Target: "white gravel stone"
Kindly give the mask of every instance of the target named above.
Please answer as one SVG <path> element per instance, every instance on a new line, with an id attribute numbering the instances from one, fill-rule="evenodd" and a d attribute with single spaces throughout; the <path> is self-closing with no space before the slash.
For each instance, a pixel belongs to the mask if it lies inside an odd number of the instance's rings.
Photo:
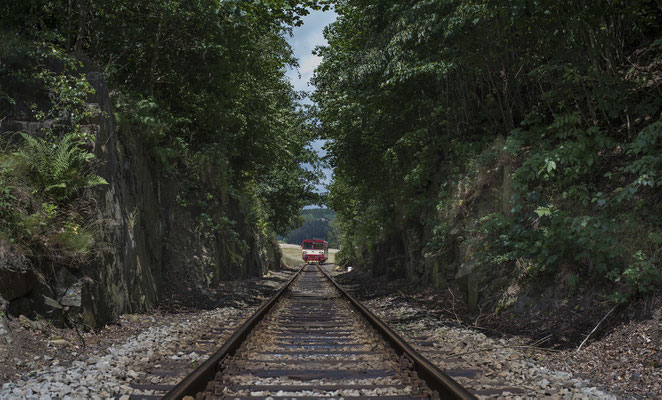
<path id="1" fill-rule="evenodd" d="M 154 356 L 162 354 L 169 345 L 180 342 L 191 333 L 206 326 L 210 320 L 224 320 L 228 317 L 251 312 L 246 309 L 241 310 L 226 307 L 213 310 L 199 312 L 196 318 L 180 319 L 175 322 L 161 326 L 152 326 L 137 334 L 128 338 L 124 342 L 110 347 L 104 352 L 97 352 L 91 355 L 81 355 L 79 359 L 60 366 L 58 360 L 30 375 L 13 382 L 4 383 L 0 390 L 0 399 L 32 399 L 36 400 L 47 399 L 101 399 L 117 395 L 122 399 L 128 400 L 132 390 L 128 385 L 127 379 L 131 380 L 141 377 L 139 371 L 147 365 Z M 185 358 L 195 360 L 204 358 L 197 353 L 185 354 L 180 351 L 173 359 Z M 54 358 L 47 356 L 34 356 L 34 361 L 41 360 L 50 361 Z"/>
<path id="2" fill-rule="evenodd" d="M 445 325 L 443 321 L 427 317 L 413 318 L 419 311 L 390 297 L 371 300 L 364 303 L 383 319 L 396 321 L 411 320 L 415 322 L 399 323 L 393 328 L 403 328 L 420 336 L 426 336 L 437 345 L 432 347 L 438 352 L 448 351 L 444 354 L 429 355 L 430 360 L 441 368 L 460 368 L 481 369 L 482 373 L 467 381 L 457 380 L 468 386 L 479 386 L 487 388 L 494 380 L 501 381 L 507 385 L 523 389 L 527 392 L 521 398 L 542 397 L 580 399 L 617 399 L 615 395 L 602 391 L 587 381 L 574 376 L 568 372 L 552 371 L 542 366 L 524 352 L 519 351 L 517 339 L 492 339 L 479 332 L 453 325 Z M 463 362 L 449 367 L 444 360 L 459 357 Z M 425 355 L 425 347 L 418 348 Z M 514 398 L 504 394 L 502 398 Z"/>

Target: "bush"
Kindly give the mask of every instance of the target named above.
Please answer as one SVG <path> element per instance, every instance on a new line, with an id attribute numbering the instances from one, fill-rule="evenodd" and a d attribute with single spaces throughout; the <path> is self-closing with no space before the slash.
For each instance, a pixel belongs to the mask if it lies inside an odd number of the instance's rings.
<path id="1" fill-rule="evenodd" d="M 94 236 L 90 230 L 82 227 L 75 223 L 69 222 L 60 232 L 56 232 L 49 236 L 54 246 L 66 257 L 83 259 L 87 257 L 91 254 L 91 250 L 95 242 Z"/>
<path id="2" fill-rule="evenodd" d="M 480 220 L 478 231 L 484 237 L 485 245 L 480 258 L 484 264 L 491 264 L 524 259 L 531 261 L 532 267 L 530 274 L 555 274 L 561 265 L 574 265 L 578 272 L 585 276 L 596 274 L 604 277 L 610 270 L 619 254 L 619 248 L 615 240 L 609 235 L 613 228 L 611 224 L 593 216 L 571 216 L 568 212 L 557 209 L 552 206 L 539 206 L 532 213 L 511 218 L 498 213 L 491 214 Z"/>
<path id="3" fill-rule="evenodd" d="M 10 178 L 11 169 L 8 162 L 4 161 L 0 161 L 0 216 L 1 224 L 8 222 L 13 210 L 15 198 L 12 192 L 13 187 Z"/>
<path id="4" fill-rule="evenodd" d="M 629 288 L 631 292 L 646 294 L 653 292 L 660 285 L 662 278 L 653 261 L 642 251 L 637 251 L 632 258 L 633 260 L 628 267 L 624 270 L 620 276 L 616 276 L 614 280 L 618 282 L 622 279 Z"/>
<path id="5" fill-rule="evenodd" d="M 0 238 L 20 247 L 26 256 L 44 259 L 51 263 L 78 264 L 90 255 L 95 243 L 95 237 L 90 220 L 90 198 L 83 189 L 108 183 L 94 172 L 94 155 L 88 149 L 95 138 L 83 126 L 95 114 L 86 102 L 94 90 L 81 72 L 81 62 L 58 47 L 43 43 L 23 42 L 13 46 L 4 66 L 0 66 L 0 77 L 11 88 L 29 88 L 48 94 L 48 100 L 32 96 L 20 101 L 2 102 L 14 116 L 29 112 L 36 121 L 50 121 L 38 132 L 19 132 L 21 141 L 2 142 L 0 153 Z M 27 101 L 36 101 L 23 110 L 18 105 Z M 0 93 L 0 99 L 7 99 L 10 94 Z"/>
<path id="6" fill-rule="evenodd" d="M 14 155 L 16 160 L 18 169 L 24 170 L 34 185 L 42 190 L 44 194 L 60 202 L 70 199 L 79 189 L 108 183 L 102 178 L 89 172 L 89 161 L 94 158 L 93 154 L 83 149 L 79 140 L 74 134 L 67 134 L 58 142 L 54 142 L 41 138 L 35 138 L 22 133 L 25 142 Z"/>

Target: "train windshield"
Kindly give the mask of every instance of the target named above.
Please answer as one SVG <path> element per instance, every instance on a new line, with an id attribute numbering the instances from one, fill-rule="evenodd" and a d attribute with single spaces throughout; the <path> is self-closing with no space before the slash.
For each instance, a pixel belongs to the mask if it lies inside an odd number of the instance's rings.
<path id="1" fill-rule="evenodd" d="M 311 242 L 303 242 L 303 249 L 312 249 L 313 247 L 313 243 Z"/>
<path id="2" fill-rule="evenodd" d="M 324 244 L 322 243 L 314 243 L 314 244 L 313 248 L 317 250 L 323 250 L 324 248 Z"/>

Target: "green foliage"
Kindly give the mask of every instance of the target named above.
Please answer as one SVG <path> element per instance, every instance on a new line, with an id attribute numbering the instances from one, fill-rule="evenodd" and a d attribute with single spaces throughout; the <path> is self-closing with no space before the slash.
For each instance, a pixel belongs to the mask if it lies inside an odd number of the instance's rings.
<path id="1" fill-rule="evenodd" d="M 82 122 L 92 117 L 93 113 L 87 106 L 86 102 L 88 95 L 95 93 L 85 78 L 77 76 L 75 70 L 83 66 L 80 62 L 52 47 L 48 49 L 40 49 L 43 57 L 56 57 L 64 62 L 65 67 L 64 73 L 56 72 L 47 69 L 43 69 L 35 73 L 35 77 L 39 80 L 48 91 L 52 106 L 47 111 L 37 111 L 35 115 L 36 119 L 42 121 L 48 118 L 52 119 L 55 128 L 52 133 L 57 136 L 64 133 L 72 135 L 82 141 L 90 142 L 95 139 L 81 129 Z"/>
<path id="2" fill-rule="evenodd" d="M 231 256 L 238 264 L 248 248 L 241 235 L 285 233 L 297 223 L 299 210 L 308 203 L 320 202 L 313 190 L 319 181 L 318 157 L 307 145 L 315 134 L 305 114 L 297 105 L 299 97 L 285 76 L 286 68 L 297 64 L 285 37 L 312 8 L 328 8 L 328 1 L 308 0 L 213 1 L 141 0 L 128 2 L 118 0 L 28 1 L 9 0 L 0 4 L 0 117 L 25 110 L 12 97 L 16 88 L 28 88 L 48 95 L 48 101 L 40 100 L 29 106 L 29 115 L 46 126 L 41 132 L 23 136 L 23 143 L 6 155 L 9 169 L 15 178 L 0 181 L 0 213 L 5 213 L 4 203 L 13 202 L 16 210 L 7 210 L 9 234 L 35 252 L 81 257 L 91 252 L 94 232 L 72 208 L 85 202 L 85 188 L 107 183 L 93 172 L 95 161 L 90 148 L 95 139 L 86 125 L 99 114 L 88 102 L 93 92 L 84 72 L 101 69 L 105 74 L 121 139 L 129 143 L 145 145 L 159 174 L 177 179 L 185 189 L 178 194 L 178 203 L 191 209 L 203 234 L 222 235 L 234 244 Z M 250 221 L 255 232 L 240 227 L 244 217 Z M 311 172 L 302 165 L 312 166 Z"/>
<path id="3" fill-rule="evenodd" d="M 93 210 L 89 196 L 83 189 L 108 183 L 94 173 L 94 155 L 88 150 L 94 138 L 85 125 L 99 113 L 87 103 L 94 91 L 82 72 L 83 64 L 53 42 L 46 40 L 35 42 L 15 35 L 0 52 L 0 81 L 21 102 L 11 101 L 2 118 L 32 119 L 42 123 L 42 128 L 37 132 L 15 134 L 11 132 L 2 143 L 0 175 L 0 235 L 30 257 L 55 263 L 65 263 L 74 268 L 91 256 L 98 236 L 91 227 L 96 223 L 90 214 Z M 8 34 L 3 30 L 1 34 L 5 38 Z"/>
<path id="4" fill-rule="evenodd" d="M 1 220 L 0 224 L 4 224 L 9 220 L 13 210 L 13 206 L 15 199 L 12 191 L 14 188 L 12 185 L 10 175 L 11 169 L 7 161 L 0 159 L 0 220 Z"/>
<path id="5" fill-rule="evenodd" d="M 68 222 L 65 225 L 63 230 L 51 234 L 49 238 L 54 246 L 64 257 L 85 259 L 91 255 L 92 248 L 95 243 L 95 234 L 89 229 L 82 227 L 76 223 Z"/>
<path id="6" fill-rule="evenodd" d="M 662 98 L 660 83 L 662 11 L 654 2 L 614 0 L 588 4 L 569 1 L 545 2 L 438 0 L 418 2 L 342 0 L 336 7 L 339 18 L 324 32 L 329 44 L 316 50 L 324 58 L 314 77 L 320 134 L 327 138 L 330 162 L 336 169 L 329 199 L 346 234 L 343 256 L 358 261 L 375 246 L 398 244 L 389 238 L 398 237 L 410 256 L 400 268 L 408 273 L 425 269 L 425 255 L 439 257 L 444 262 L 477 262 L 489 271 L 496 265 L 523 266 L 537 279 L 568 271 L 579 278 L 610 284 L 609 291 L 624 283 L 628 290 L 645 294 L 649 287 L 624 278 L 613 286 L 614 276 L 643 274 L 640 281 L 655 281 L 647 272 L 660 261 L 653 257 L 648 265 L 639 258 L 631 269 L 630 258 L 655 246 L 642 230 L 660 231 L 661 124 Z M 477 251 L 464 260 L 445 260 L 457 254 L 457 237 L 464 236 Z M 486 151 L 506 137 L 499 152 Z M 503 173 L 509 174 L 512 184 L 506 191 Z M 495 199 L 494 190 L 514 197 Z M 491 153 L 495 160 L 478 160 Z M 644 238 L 636 243 L 626 237 Z"/>
<path id="7" fill-rule="evenodd" d="M 26 170 L 28 175 L 36 187 L 43 191 L 45 195 L 61 202 L 69 199 L 81 189 L 107 183 L 103 178 L 85 171 L 90 160 L 94 158 L 93 154 L 81 148 L 76 134 L 67 134 L 57 143 L 23 134 L 24 143 L 14 155 L 18 163 L 17 168 Z"/>
<path id="8" fill-rule="evenodd" d="M 329 242 L 331 246 L 337 248 L 338 242 L 338 238 L 333 238 L 332 233 L 333 229 L 333 225 L 336 215 L 333 210 L 320 208 L 318 209 L 307 209 L 301 210 L 301 217 L 303 221 L 299 227 L 287 233 L 284 237 L 285 243 L 296 244 L 301 244 L 302 240 L 307 239 L 322 239 Z M 331 243 L 332 238 L 334 241 L 332 246 Z"/>
<path id="9" fill-rule="evenodd" d="M 637 251 L 632 257 L 633 261 L 628 266 L 622 273 L 621 276 L 615 276 L 614 280 L 618 282 L 622 279 L 633 292 L 647 294 L 655 291 L 662 282 L 662 277 L 655 264 L 655 260 L 650 259 L 646 254 L 641 251 Z"/>
<path id="10" fill-rule="evenodd" d="M 315 136 L 303 112 L 296 107 L 298 97 L 284 75 L 286 66 L 297 64 L 284 37 L 307 11 L 306 6 L 319 7 L 317 1 L 201 2 L 169 1 L 141 1 L 128 3 L 114 0 L 109 2 L 91 1 L 90 6 L 96 16 L 95 28 L 80 46 L 103 64 L 114 90 L 113 99 L 123 136 L 140 138 L 147 144 L 155 161 L 167 172 L 193 176 L 208 186 L 205 190 L 218 186 L 246 195 L 245 203 L 255 206 L 253 212 L 276 232 L 283 233 L 291 229 L 301 206 L 316 200 L 313 190 L 319 175 L 302 168 L 304 163 L 317 167 L 316 155 L 305 145 Z M 206 176 L 210 170 L 223 171 L 216 177 Z"/>
<path id="11" fill-rule="evenodd" d="M 662 186 L 662 120 L 660 119 L 642 129 L 628 146 L 627 153 L 631 161 L 622 168 L 622 172 L 631 175 L 635 178 L 624 191 L 622 188 L 617 188 L 617 199 L 620 201 L 633 199 L 633 195 L 640 189 L 655 189 Z"/>
<path id="12" fill-rule="evenodd" d="M 613 229 L 612 225 L 597 218 L 588 216 L 572 217 L 567 212 L 559 210 L 554 207 L 539 207 L 525 219 L 506 217 L 499 213 L 491 214 L 481 219 L 478 228 L 484 243 L 479 259 L 488 265 L 523 259 L 532 267 L 528 272 L 532 277 L 541 274 L 552 275 L 559 272 L 562 266 L 573 265 L 576 273 L 586 276 L 595 273 L 603 276 L 609 273 L 615 266 L 614 260 L 619 256 L 617 244 L 610 234 Z"/>

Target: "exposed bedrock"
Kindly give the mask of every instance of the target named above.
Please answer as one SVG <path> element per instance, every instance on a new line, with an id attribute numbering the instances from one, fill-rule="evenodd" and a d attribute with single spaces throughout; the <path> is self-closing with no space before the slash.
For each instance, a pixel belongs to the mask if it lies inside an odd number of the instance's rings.
<path id="1" fill-rule="evenodd" d="M 103 74 L 89 70 L 85 76 L 96 91 L 89 100 L 89 109 L 98 111 L 85 128 L 96 135 L 97 173 L 109 183 L 93 188 L 97 222 L 101 235 L 96 251 L 98 255 L 81 268 L 32 261 L 18 253 L 14 254 L 8 249 L 0 248 L 0 294 L 8 303 L 8 314 L 48 318 L 59 324 L 79 323 L 89 327 L 97 327 L 118 317 L 120 313 L 141 311 L 156 306 L 168 295 L 169 281 L 188 284 L 195 290 L 201 290 L 219 281 L 260 275 L 270 268 L 280 268 L 280 251 L 275 242 L 261 234 L 250 221 L 240 199 L 230 196 L 225 188 L 214 186 L 212 178 L 204 189 L 220 199 L 221 206 L 204 210 L 180 204 L 176 198 L 182 191 L 180 180 L 159 170 L 147 148 L 136 134 L 121 131 L 115 122 L 108 89 Z M 18 130 L 37 135 L 49 122 L 31 121 L 26 110 L 17 110 L 0 123 L 0 136 L 15 138 L 14 132 Z M 211 231 L 199 228 L 198 216 L 203 212 L 215 220 L 232 221 L 232 232 L 222 229 Z M 26 90 L 15 95 L 18 104 L 44 103 L 44 99 L 31 99 L 38 94 L 35 90 Z"/>
<path id="2" fill-rule="evenodd" d="M 439 288 L 454 287 L 460 290 L 468 307 L 474 310 L 482 297 L 488 292 L 501 290 L 508 286 L 497 269 L 489 270 L 477 267 L 476 254 L 484 244 L 482 238 L 474 233 L 473 225 L 483 217 L 489 214 L 499 212 L 505 214 L 509 213 L 512 206 L 510 202 L 512 191 L 511 165 L 509 159 L 503 158 L 482 174 L 480 179 L 469 187 L 456 189 L 462 193 L 460 205 L 444 212 L 430 209 L 419 219 L 403 220 L 385 231 L 377 238 L 361 248 L 353 259 L 348 260 L 370 269 L 374 277 L 386 276 L 390 279 L 404 278 L 412 282 Z M 449 227 L 444 236 L 444 246 L 439 249 L 429 249 L 426 244 L 434 240 L 434 232 L 426 227 L 421 221 L 432 220 L 436 218 L 444 220 Z"/>

